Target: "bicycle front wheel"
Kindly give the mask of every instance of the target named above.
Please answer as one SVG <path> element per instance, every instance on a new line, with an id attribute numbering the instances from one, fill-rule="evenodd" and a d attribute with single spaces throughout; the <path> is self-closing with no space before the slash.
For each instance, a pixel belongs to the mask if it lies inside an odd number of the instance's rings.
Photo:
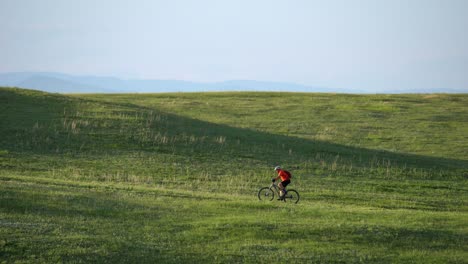
<path id="1" fill-rule="evenodd" d="M 264 187 L 260 189 L 258 193 L 258 199 L 262 201 L 264 200 L 266 201 L 270 201 L 274 199 L 274 191 L 269 187 Z"/>
<path id="2" fill-rule="evenodd" d="M 284 202 L 288 202 L 297 204 L 300 198 L 299 194 L 296 190 L 290 189 L 292 190 L 287 190 L 287 192 L 285 196 L 284 197 Z"/>

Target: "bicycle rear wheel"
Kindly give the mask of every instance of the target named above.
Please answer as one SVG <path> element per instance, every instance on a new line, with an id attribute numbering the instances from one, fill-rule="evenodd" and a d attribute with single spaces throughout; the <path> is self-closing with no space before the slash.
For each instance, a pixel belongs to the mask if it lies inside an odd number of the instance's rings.
<path id="1" fill-rule="evenodd" d="M 290 189 L 292 190 L 287 190 L 287 192 L 283 199 L 285 201 L 283 202 L 288 202 L 297 204 L 300 198 L 299 194 L 296 190 Z"/>
<path id="2" fill-rule="evenodd" d="M 274 191 L 269 187 L 264 187 L 259 190 L 258 195 L 259 200 L 264 201 L 262 200 L 269 201 L 270 201 L 274 199 Z"/>

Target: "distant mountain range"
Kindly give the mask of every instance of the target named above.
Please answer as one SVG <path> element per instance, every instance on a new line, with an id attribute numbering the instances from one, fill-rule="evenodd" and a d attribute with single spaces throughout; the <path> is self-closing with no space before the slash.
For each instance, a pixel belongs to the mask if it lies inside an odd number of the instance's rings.
<path id="1" fill-rule="evenodd" d="M 331 89 L 312 87 L 290 83 L 271 82 L 240 80 L 210 83 L 203 83 L 174 80 L 127 80 L 111 77 L 83 76 L 77 76 L 59 73 L 43 72 L 21 72 L 17 73 L 8 73 L 0 74 L 0 86 L 10 86 L 33 89 L 49 92 L 58 93 L 147 93 L 170 92 L 186 92 L 209 91 L 280 91 L 313 92 L 330 92 L 335 91 Z"/>
<path id="2" fill-rule="evenodd" d="M 4 86 L 26 88 L 44 91 L 54 93 L 149 93 L 172 92 L 196 92 L 219 91 L 276 91 L 299 92 L 365 93 L 468 93 L 468 89 L 427 89 L 374 91 L 317 87 L 284 82 L 275 82 L 244 80 L 233 80 L 221 82 L 205 83 L 174 80 L 128 80 L 111 77 L 85 76 L 78 76 L 52 72 L 17 72 L 15 73 L 0 73 L 0 86 Z"/>

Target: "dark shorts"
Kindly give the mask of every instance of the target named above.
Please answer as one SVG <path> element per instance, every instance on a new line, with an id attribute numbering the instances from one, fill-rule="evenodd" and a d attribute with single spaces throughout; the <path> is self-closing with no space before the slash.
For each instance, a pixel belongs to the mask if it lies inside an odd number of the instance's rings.
<path id="1" fill-rule="evenodd" d="M 290 184 L 290 180 L 289 179 L 287 180 L 281 182 L 281 183 L 284 188 L 286 188 L 287 185 Z"/>

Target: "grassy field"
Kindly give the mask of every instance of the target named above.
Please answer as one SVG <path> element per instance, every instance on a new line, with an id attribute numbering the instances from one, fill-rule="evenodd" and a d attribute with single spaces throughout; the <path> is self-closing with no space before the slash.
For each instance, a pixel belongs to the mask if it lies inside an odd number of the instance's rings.
<path id="1" fill-rule="evenodd" d="M 273 93 L 212 93 L 59 95 L 12 88 L 0 88 L 0 263 L 70 262 L 75 263 L 285 263 L 468 263 L 468 95 L 360 95 Z M 279 164 L 293 172 L 293 182 L 290 186 L 301 193 L 301 201 L 297 204 L 258 201 L 256 193 L 260 187 L 269 185 L 274 174 L 273 167 Z"/>

